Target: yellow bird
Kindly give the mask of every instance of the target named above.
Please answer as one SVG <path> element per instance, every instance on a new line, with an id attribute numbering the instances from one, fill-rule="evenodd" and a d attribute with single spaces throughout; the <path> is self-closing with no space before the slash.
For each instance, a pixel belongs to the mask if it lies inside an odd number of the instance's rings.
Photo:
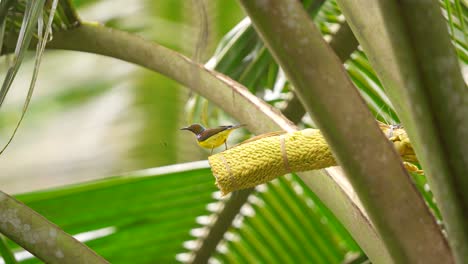
<path id="1" fill-rule="evenodd" d="M 227 144 L 226 142 L 229 135 L 232 131 L 240 127 L 245 126 L 244 124 L 238 125 L 220 126 L 216 128 L 205 128 L 199 124 L 193 124 L 188 127 L 181 128 L 181 130 L 188 130 L 196 135 L 198 144 L 202 147 L 211 149 L 211 155 L 214 148 L 218 147 L 224 144 L 227 150 Z"/>

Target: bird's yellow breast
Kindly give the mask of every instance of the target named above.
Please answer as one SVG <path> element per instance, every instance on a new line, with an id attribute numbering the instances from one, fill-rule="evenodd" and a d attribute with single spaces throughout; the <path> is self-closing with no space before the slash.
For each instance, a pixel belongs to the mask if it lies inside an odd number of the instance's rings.
<path id="1" fill-rule="evenodd" d="M 206 148 L 215 148 L 222 145 L 227 139 L 227 138 L 229 135 L 233 130 L 229 129 L 218 133 L 214 135 L 203 141 L 198 141 L 198 144 L 203 147 Z"/>

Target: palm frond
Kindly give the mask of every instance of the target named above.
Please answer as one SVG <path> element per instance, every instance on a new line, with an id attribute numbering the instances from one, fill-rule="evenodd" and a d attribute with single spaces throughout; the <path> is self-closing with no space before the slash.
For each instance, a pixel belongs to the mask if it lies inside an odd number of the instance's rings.
<path id="1" fill-rule="evenodd" d="M 40 0 L 38 1 L 30 1 L 26 4 L 24 12 L 24 19 L 23 19 L 14 53 L 13 63 L 8 70 L 0 90 L 0 109 L 2 105 L 16 74 L 20 67 L 22 61 L 29 47 L 31 41 L 35 33 L 35 28 L 38 22 L 39 17 L 42 15 L 45 0 Z"/>
<path id="2" fill-rule="evenodd" d="M 12 134 L 9 139 L 5 145 L 0 151 L 0 155 L 4 152 L 9 145 L 13 139 L 25 115 L 32 97 L 39 70 L 39 67 L 41 62 L 42 56 L 45 50 L 45 47 L 52 29 L 52 25 L 54 18 L 55 12 L 58 4 L 58 0 L 53 0 L 48 16 L 48 20 L 45 29 L 44 33 L 42 33 L 43 29 L 43 23 L 42 16 L 38 16 L 38 41 L 37 48 L 36 52 L 35 65 L 27 96 L 24 104 L 20 118 L 17 123 Z"/>
<path id="3" fill-rule="evenodd" d="M 352 80 L 361 93 L 378 120 L 388 123 L 399 123 L 399 119 L 380 82 L 362 50 L 357 49 L 345 64 L 348 72 Z M 326 1 L 316 16 L 314 20 L 318 25 L 325 37 L 332 37 L 339 27 L 343 22 L 343 17 L 335 1 Z M 247 60 L 253 58 L 253 63 L 246 67 L 241 76 L 249 76 L 249 72 L 257 71 L 257 76 L 263 76 L 260 73 L 265 64 L 255 65 L 259 61 L 265 56 L 263 52 L 258 50 L 258 40 L 255 45 L 249 45 L 256 48 L 250 53 L 244 49 L 244 55 L 241 57 L 237 51 L 237 62 L 232 65 L 244 65 Z M 419 175 L 414 176 L 415 181 L 421 192 L 430 206 L 434 210 L 435 215 L 439 215 L 437 207 L 434 202 L 431 194 L 426 183 L 425 178 Z M 230 51 L 230 45 L 226 45 L 227 41 L 220 43 L 219 54 L 226 56 Z M 246 45 L 248 42 L 242 39 L 234 39 L 232 34 L 225 38 L 237 45 Z M 243 77 L 248 84 L 253 85 L 252 79 Z M 224 61 L 215 55 L 212 60 L 219 62 Z M 221 71 L 228 69 L 226 68 L 216 68 Z M 249 28 L 244 25 L 243 32 Z M 237 78 L 239 74 L 231 76 Z M 258 91 L 254 87 L 251 91 Z M 456 7 L 460 10 L 460 4 Z M 219 257 L 223 259 L 230 259 L 223 257 Z M 228 75 L 232 70 L 227 72 Z"/>
<path id="4" fill-rule="evenodd" d="M 191 163 L 133 172 L 120 176 L 107 178 L 102 180 L 54 189 L 18 195 L 16 198 L 58 225 L 68 233 L 73 235 L 112 263 L 129 263 L 137 260 L 141 263 L 157 261 L 165 263 L 175 262 L 175 254 L 182 250 L 182 242 L 190 238 L 189 230 L 193 225 L 193 218 L 206 212 L 205 205 L 213 201 L 211 195 L 215 188 L 207 161 Z M 19 246 L 9 243 L 16 256 L 23 256 L 20 262 L 35 263 L 41 263 L 31 255 L 26 254 Z"/>
<path id="5" fill-rule="evenodd" d="M 0 24 L 0 55 L 4 44 L 13 40 L 4 41 L 6 36 L 11 38 L 17 34 L 11 34 L 5 35 L 5 31 L 12 32 L 18 32 L 18 37 L 13 57 L 13 62 L 7 72 L 0 91 L 0 110 L 19 69 L 26 53 L 30 46 L 34 37 L 37 37 L 37 45 L 35 57 L 35 65 L 28 91 L 19 120 L 9 138 L 0 151 L 0 155 L 5 151 L 13 139 L 25 115 L 32 97 L 39 70 L 40 65 L 45 48 L 53 30 L 66 29 L 76 26 L 79 22 L 77 15 L 69 0 L 54 0 L 50 2 L 42 0 L 37 1 L 5 1 L 0 4 L 0 13 L 4 15 Z M 43 20 L 45 16 L 47 20 L 45 28 Z M 22 25 L 18 27 L 19 19 L 22 19 Z"/>
<path id="6" fill-rule="evenodd" d="M 216 251 L 211 257 L 222 262 L 233 263 L 237 261 L 263 261 L 269 263 L 283 263 L 296 260 L 312 261 L 314 263 L 337 263 L 343 260 L 348 252 L 362 252 L 349 234 L 334 216 L 306 186 L 294 174 L 278 179 L 268 184 L 257 187 L 253 193 L 249 192 L 248 201 L 241 207 L 230 228 L 223 233 L 217 235 L 223 235 L 222 239 L 216 246 Z M 182 253 L 178 259 L 195 263 L 204 259 L 193 259 L 200 252 L 197 246 L 206 239 L 201 232 L 192 231 L 191 234 L 198 234 L 191 243 L 185 243 L 188 253 Z M 199 221 L 197 226 L 194 230 L 208 230 L 212 228 L 212 221 Z M 215 208 L 222 207 L 223 201 L 209 207 Z M 200 220 L 209 219 L 216 216 L 201 216 Z M 289 254 L 283 254 L 286 250 Z"/>
<path id="7" fill-rule="evenodd" d="M 2 235 L 0 235 L 0 254 L 5 264 L 15 264 L 19 263 L 17 262 L 13 253 L 6 243 L 6 238 Z"/>

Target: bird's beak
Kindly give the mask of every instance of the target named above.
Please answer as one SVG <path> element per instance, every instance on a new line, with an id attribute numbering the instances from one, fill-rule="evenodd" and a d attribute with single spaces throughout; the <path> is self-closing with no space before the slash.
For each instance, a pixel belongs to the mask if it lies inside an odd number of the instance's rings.
<path id="1" fill-rule="evenodd" d="M 189 128 L 188 127 L 184 127 L 179 130 L 189 130 Z"/>

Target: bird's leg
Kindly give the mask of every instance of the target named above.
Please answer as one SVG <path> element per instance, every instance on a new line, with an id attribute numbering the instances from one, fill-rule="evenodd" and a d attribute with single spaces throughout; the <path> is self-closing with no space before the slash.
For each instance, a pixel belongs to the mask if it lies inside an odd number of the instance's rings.
<path id="1" fill-rule="evenodd" d="M 225 150 L 227 150 L 227 143 L 228 142 L 224 141 L 225 146 Z"/>
<path id="2" fill-rule="evenodd" d="M 212 147 L 210 155 L 212 155 L 214 147 L 213 149 Z"/>

